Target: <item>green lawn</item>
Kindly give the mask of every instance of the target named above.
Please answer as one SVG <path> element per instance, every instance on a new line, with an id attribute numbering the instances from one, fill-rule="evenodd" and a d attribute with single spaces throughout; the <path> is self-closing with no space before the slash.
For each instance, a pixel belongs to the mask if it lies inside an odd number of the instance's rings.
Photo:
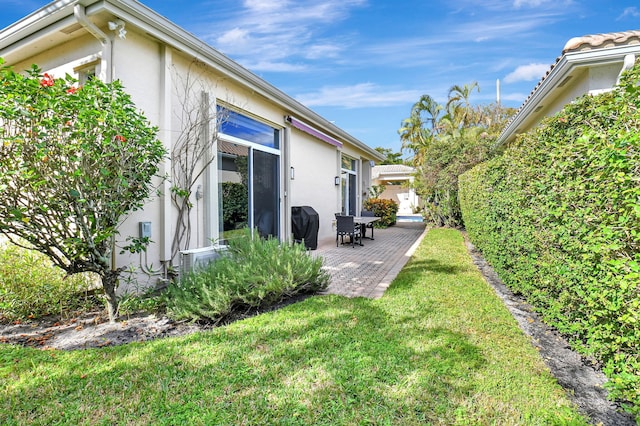
<path id="1" fill-rule="evenodd" d="M 0 424 L 155 424 L 348 425 L 485 424 L 510 425 L 585 424 L 505 307 L 472 264 L 458 231 L 433 229 L 382 299 L 375 300 L 322 296 L 210 331 L 185 337 L 123 346 L 72 352 L 48 351 L 0 345 Z"/>

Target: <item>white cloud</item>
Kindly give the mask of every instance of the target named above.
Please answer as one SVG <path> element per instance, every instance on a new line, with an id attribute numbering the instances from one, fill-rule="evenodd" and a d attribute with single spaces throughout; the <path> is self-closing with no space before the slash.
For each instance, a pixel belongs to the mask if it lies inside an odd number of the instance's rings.
<path id="1" fill-rule="evenodd" d="M 328 29 L 349 17 L 353 10 L 366 5 L 366 0 L 244 0 L 241 8 L 228 10 L 224 17 L 217 15 L 215 20 L 224 24 L 215 28 L 215 32 L 202 36 L 206 40 L 211 40 L 214 47 L 242 62 L 248 62 L 257 58 L 267 64 L 334 58 L 338 58 L 345 48 L 350 45 L 349 33 L 343 31 L 338 35 L 331 34 Z M 280 69 L 299 69 L 298 65 Z"/>
<path id="2" fill-rule="evenodd" d="M 522 103 L 529 95 L 529 93 L 525 94 L 519 93 L 506 93 L 508 94 L 501 93 L 501 100 L 504 101 L 511 101 L 518 102 Z"/>
<path id="3" fill-rule="evenodd" d="M 261 61 L 257 62 L 243 62 L 242 65 L 246 68 L 251 70 L 255 72 L 299 72 L 307 70 L 309 68 L 305 65 L 297 64 L 293 64 L 285 62 L 278 62 Z"/>
<path id="4" fill-rule="evenodd" d="M 554 1 L 552 0 L 514 0 L 514 6 L 515 8 L 519 8 L 524 6 L 533 7 L 538 7 L 546 3 L 550 3 Z"/>
<path id="5" fill-rule="evenodd" d="M 283 10 L 283 8 L 288 6 L 289 1 L 285 0 L 244 0 L 243 4 L 247 9 L 258 12 L 262 13 L 277 10 Z"/>
<path id="6" fill-rule="evenodd" d="M 338 57 L 343 48 L 335 44 L 326 43 L 328 44 L 318 44 L 309 46 L 304 53 L 304 57 L 308 59 L 320 59 L 333 58 Z"/>
<path id="7" fill-rule="evenodd" d="M 631 18 L 636 18 L 640 17 L 640 10 L 636 7 L 628 7 L 624 9 L 623 13 L 619 16 L 617 20 L 619 20 L 630 17 Z"/>
<path id="8" fill-rule="evenodd" d="M 297 100 L 307 106 L 327 106 L 349 108 L 378 107 L 385 107 L 397 105 L 411 104 L 422 95 L 418 90 L 400 90 L 383 87 L 370 83 L 362 83 L 351 86 L 340 86 L 324 87 L 316 92 L 307 93 L 296 96 Z"/>
<path id="9" fill-rule="evenodd" d="M 219 37 L 216 40 L 219 45 L 246 45 L 249 41 L 249 31 L 241 29 L 236 27 L 226 32 Z"/>
<path id="10" fill-rule="evenodd" d="M 513 8 L 516 9 L 529 9 L 527 10 L 536 9 L 542 11 L 554 11 L 562 13 L 566 13 L 570 10 L 577 12 L 585 6 L 585 2 L 579 2 L 575 0 L 513 0 Z"/>
<path id="11" fill-rule="evenodd" d="M 506 83 L 514 83 L 522 81 L 533 81 L 541 79 L 544 75 L 550 68 L 549 64 L 534 63 L 532 64 L 518 66 L 514 71 L 510 73 L 502 80 Z"/>

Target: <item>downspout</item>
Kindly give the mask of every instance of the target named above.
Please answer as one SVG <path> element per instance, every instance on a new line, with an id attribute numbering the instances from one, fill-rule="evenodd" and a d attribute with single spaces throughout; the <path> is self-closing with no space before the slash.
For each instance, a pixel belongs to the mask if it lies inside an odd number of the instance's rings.
<path id="1" fill-rule="evenodd" d="M 112 82 L 113 76 L 113 65 L 112 56 L 113 48 L 111 39 L 88 19 L 85 12 L 85 6 L 78 4 L 74 4 L 74 15 L 80 24 L 102 44 L 102 52 L 100 72 L 100 79 L 106 83 Z"/>
<path id="2" fill-rule="evenodd" d="M 112 42 L 107 35 L 103 32 L 88 19 L 86 15 L 84 6 L 76 3 L 74 6 L 74 15 L 78 22 L 92 35 L 100 42 L 102 49 L 100 72 L 100 78 L 103 82 L 108 83 L 112 82 L 113 75 L 112 60 Z M 116 270 L 115 239 L 113 241 L 114 246 L 111 253 L 111 266 L 112 270 Z"/>
<path id="3" fill-rule="evenodd" d="M 635 54 L 631 53 L 624 56 L 623 65 L 621 70 L 616 81 L 616 85 L 619 85 L 622 74 L 627 70 L 631 69 L 634 66 L 636 57 L 635 58 Z"/>

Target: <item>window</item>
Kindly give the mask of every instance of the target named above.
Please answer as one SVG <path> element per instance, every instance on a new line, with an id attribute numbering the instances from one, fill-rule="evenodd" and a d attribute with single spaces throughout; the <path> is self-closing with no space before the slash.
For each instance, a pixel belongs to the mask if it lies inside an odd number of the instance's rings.
<path id="1" fill-rule="evenodd" d="M 349 215 L 357 215 L 357 177 L 356 168 L 357 164 L 356 160 L 343 155 L 341 158 L 341 183 L 342 213 Z"/>
<path id="2" fill-rule="evenodd" d="M 218 113 L 223 115 L 218 135 L 218 191 L 219 195 L 218 206 L 220 239 L 226 240 L 233 237 L 234 231 L 247 227 L 257 230 L 260 236 L 266 238 L 270 236 L 279 238 L 280 210 L 280 134 L 278 130 L 251 118 L 218 106 Z"/>
<path id="3" fill-rule="evenodd" d="M 77 74 L 78 82 L 80 86 L 84 85 L 89 79 L 94 78 L 97 74 L 96 69 L 101 60 L 97 59 L 87 63 L 86 63 L 74 68 L 74 72 Z"/>
<path id="4" fill-rule="evenodd" d="M 279 134 L 279 130 L 273 128 L 268 125 L 221 106 L 217 106 L 217 112 L 219 116 L 220 128 L 218 132 L 247 141 L 271 148 L 279 149 L 280 139 Z"/>

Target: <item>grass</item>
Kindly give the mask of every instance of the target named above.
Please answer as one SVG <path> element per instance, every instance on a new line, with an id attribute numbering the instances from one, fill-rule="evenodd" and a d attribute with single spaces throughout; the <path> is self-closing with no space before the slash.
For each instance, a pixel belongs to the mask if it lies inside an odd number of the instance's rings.
<path id="1" fill-rule="evenodd" d="M 486 424 L 515 425 L 586 424 L 544 365 L 540 357 L 491 288 L 486 284 L 466 253 L 460 233 L 450 230 L 432 230 L 381 300 L 324 296 L 310 298 L 300 303 L 207 332 L 144 343 L 75 352 L 43 351 L 6 345 L 0 345 L 0 424 L 102 424 L 347 425 Z"/>

